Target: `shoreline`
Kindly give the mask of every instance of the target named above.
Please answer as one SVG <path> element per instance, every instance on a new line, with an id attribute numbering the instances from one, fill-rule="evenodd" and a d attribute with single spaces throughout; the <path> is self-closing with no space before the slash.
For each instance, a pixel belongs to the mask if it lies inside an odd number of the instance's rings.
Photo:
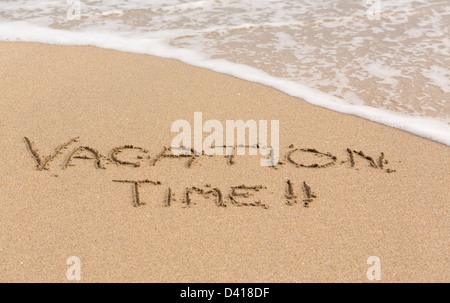
<path id="1" fill-rule="evenodd" d="M 449 282 L 448 261 L 449 232 L 448 219 L 449 149 L 446 145 L 368 120 L 315 106 L 270 87 L 189 65 L 176 60 L 85 46 L 59 46 L 34 43 L 0 42 L 0 111 L 7 114 L 0 121 L 0 168 L 3 176 L 0 182 L 0 262 L 3 266 L 0 281 L 66 281 L 67 259 L 76 255 L 82 262 L 82 282 L 332 282 L 370 282 L 366 275 L 369 257 L 381 258 L 381 282 Z M 225 156 L 177 158 L 165 153 L 175 134 L 171 132 L 171 124 L 179 118 L 193 123 L 194 112 L 202 112 L 205 120 L 280 120 L 280 166 L 260 167 L 260 156 L 237 156 L 233 161 Z M 120 158 L 113 155 L 121 148 Z"/>
<path id="2" fill-rule="evenodd" d="M 310 104 L 334 111 L 339 113 L 348 114 L 408 132 L 418 136 L 450 146 L 450 125 L 443 121 L 426 116 L 414 116 L 377 107 L 347 103 L 342 99 L 316 89 L 285 79 L 270 75 L 263 71 L 250 66 L 225 61 L 205 58 L 201 55 L 191 51 L 166 46 L 154 41 L 149 45 L 139 45 L 127 46 L 131 43 L 125 38 L 120 38 L 112 35 L 105 37 L 105 33 L 96 35 L 89 40 L 78 44 L 67 43 L 67 36 L 74 41 L 80 41 L 80 33 L 64 32 L 60 30 L 41 27 L 39 37 L 31 36 L 20 26 L 16 28 L 8 23 L 8 28 L 12 27 L 11 35 L 3 36 L 1 43 L 34 43 L 48 45 L 97 47 L 103 49 L 157 57 L 176 60 L 186 64 L 235 77 L 241 80 L 253 82 L 273 88 L 293 97 L 301 99 Z M 63 32 L 65 36 L 64 39 L 55 38 Z M 27 37 L 29 41 L 22 42 L 21 36 Z"/>

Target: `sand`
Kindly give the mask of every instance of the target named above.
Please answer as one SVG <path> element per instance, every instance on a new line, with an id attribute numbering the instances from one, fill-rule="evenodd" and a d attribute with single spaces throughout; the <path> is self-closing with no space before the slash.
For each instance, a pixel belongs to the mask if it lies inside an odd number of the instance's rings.
<path id="1" fill-rule="evenodd" d="M 449 168 L 450 150 L 447 146 L 395 129 L 352 116 L 317 107 L 268 87 L 198 68 L 173 60 L 83 46 L 57 46 L 29 43 L 2 43 L 0 47 L 0 260 L 0 281 L 67 282 L 67 258 L 75 255 L 81 262 L 81 282 L 388 282 L 449 282 Z M 281 164 L 274 168 L 259 166 L 260 156 L 236 156 L 233 161 L 223 156 L 199 156 L 187 167 L 190 158 L 155 158 L 172 141 L 171 125 L 177 118 L 193 122 L 194 112 L 203 112 L 203 120 L 279 120 Z M 379 257 L 381 280 L 370 281 L 367 277 L 370 256 Z M 111 153 L 127 145 L 134 146 L 117 154 L 120 161 L 111 161 Z M 138 204 L 135 198 L 135 183 L 113 181 L 140 181 Z M 237 195 L 246 192 L 255 194 L 248 198 Z M 258 191 L 231 187 L 258 187 Z M 186 200 L 186 188 L 193 191 Z M 54 150 L 67 143 L 57 154 Z"/>

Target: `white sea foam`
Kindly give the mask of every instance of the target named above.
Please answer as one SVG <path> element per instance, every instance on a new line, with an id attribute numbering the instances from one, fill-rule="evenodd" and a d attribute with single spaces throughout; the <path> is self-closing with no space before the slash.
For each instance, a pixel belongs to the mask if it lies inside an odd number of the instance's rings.
<path id="1" fill-rule="evenodd" d="M 302 1 L 286 0 L 203 0 L 103 1 L 81 0 L 81 20 L 67 20 L 68 7 L 65 1 L 16 0 L 0 2 L 0 40 L 13 41 L 29 41 L 68 45 L 88 45 L 179 59 L 184 62 L 274 87 L 291 95 L 302 98 L 311 103 L 341 112 L 355 115 L 398 128 L 450 145 L 450 110 L 448 102 L 450 95 L 450 77 L 449 66 L 450 48 L 449 29 L 450 8 L 447 0 L 397 1 L 381 1 L 380 20 L 368 20 L 366 1 L 348 0 L 326 1 L 306 0 Z"/>
<path id="2" fill-rule="evenodd" d="M 449 94 L 450 90 L 450 81 L 449 83 L 450 75 L 450 69 L 439 66 L 431 66 L 431 67 L 427 69 L 423 69 L 422 74 L 426 78 L 430 79 L 430 84 L 438 86 L 443 91 Z"/>

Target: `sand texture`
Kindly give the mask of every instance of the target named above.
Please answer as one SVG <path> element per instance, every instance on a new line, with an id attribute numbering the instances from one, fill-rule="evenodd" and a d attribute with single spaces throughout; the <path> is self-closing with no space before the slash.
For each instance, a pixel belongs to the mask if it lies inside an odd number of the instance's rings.
<path id="1" fill-rule="evenodd" d="M 0 51 L 0 281 L 66 281 L 67 257 L 76 256 L 81 260 L 81 282 L 148 281 L 153 282 L 367 282 L 368 257 L 375 256 L 381 259 L 381 282 L 449 282 L 449 171 L 450 149 L 444 145 L 366 120 L 317 107 L 268 87 L 198 68 L 173 60 L 83 46 L 55 46 L 39 44 L 1 42 Z M 205 156 L 174 158 L 166 150 L 175 134 L 170 131 L 172 121 L 183 119 L 193 122 L 194 112 L 203 112 L 203 120 L 279 120 L 281 164 L 273 168 L 260 166 L 260 156 Z"/>

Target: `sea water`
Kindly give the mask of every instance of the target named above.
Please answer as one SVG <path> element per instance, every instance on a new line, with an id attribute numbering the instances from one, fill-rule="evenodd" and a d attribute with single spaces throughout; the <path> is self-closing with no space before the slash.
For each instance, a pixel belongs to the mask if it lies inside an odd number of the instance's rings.
<path id="1" fill-rule="evenodd" d="M 0 41 L 28 41 L 69 45 L 88 45 L 178 59 L 187 63 L 274 87 L 286 93 L 303 99 L 310 103 L 344 113 L 356 115 L 450 145 L 450 0 L 444 0 L 249 0 L 107 0 L 61 0 L 57 1 L 23 0 L 0 0 Z"/>

